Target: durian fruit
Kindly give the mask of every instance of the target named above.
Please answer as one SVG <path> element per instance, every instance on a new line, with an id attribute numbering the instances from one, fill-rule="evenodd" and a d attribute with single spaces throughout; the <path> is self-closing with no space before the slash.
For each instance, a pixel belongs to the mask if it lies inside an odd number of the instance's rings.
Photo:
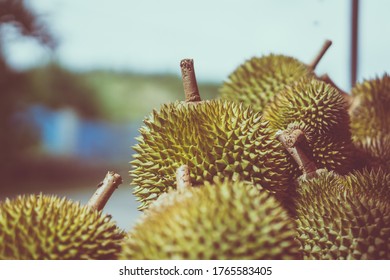
<path id="1" fill-rule="evenodd" d="M 40 194 L 19 196 L 11 200 L 7 198 L 5 201 L 0 202 L 0 259 L 36 260 L 99 259 L 116 259 L 119 251 L 122 240 L 125 236 L 124 232 L 118 228 L 109 215 L 104 214 L 100 211 L 104 206 L 112 193 L 122 181 L 120 176 L 113 172 L 108 172 L 104 180 L 88 203 L 84 206 L 65 198 Z"/>
<path id="2" fill-rule="evenodd" d="M 111 221 L 111 217 L 95 210 L 63 198 L 41 194 L 37 195 L 19 196 L 12 200 L 8 199 L 0 203 L 0 259 L 16 259 L 39 260 L 48 259 L 52 260 L 79 259 L 115 259 L 120 248 L 120 243 L 125 234 Z"/>
<path id="3" fill-rule="evenodd" d="M 331 172 L 323 172 L 316 178 L 308 180 L 301 180 L 297 191 L 298 195 L 296 199 L 297 225 L 297 237 L 301 244 L 301 249 L 305 259 L 390 259 L 390 175 L 382 170 L 372 171 L 365 170 L 348 175 L 341 176 Z"/>
<path id="4" fill-rule="evenodd" d="M 220 89 L 220 97 L 225 100 L 240 102 L 247 106 L 252 106 L 255 111 L 262 112 L 268 103 L 284 86 L 289 85 L 304 77 L 311 77 L 314 75 L 306 65 L 294 58 L 288 56 L 271 54 L 263 57 L 254 57 L 246 61 L 231 73 Z"/>
<path id="5" fill-rule="evenodd" d="M 145 216 L 133 229 L 124 243 L 120 257 L 122 259 L 218 259 L 300 259 L 299 246 L 294 237 L 295 233 L 295 226 L 294 222 L 273 196 L 266 192 L 261 192 L 253 186 L 243 182 L 233 182 L 226 180 L 188 189 L 185 194 L 169 194 L 167 203 L 160 203 L 157 208 L 153 203 L 150 208 L 144 212 Z"/>
<path id="6" fill-rule="evenodd" d="M 286 189 L 295 171 L 285 150 L 270 131 L 266 122 L 262 121 L 261 115 L 248 108 L 230 101 L 218 100 L 202 101 L 198 98 L 191 102 L 188 97 L 186 102 L 176 102 L 162 105 L 159 111 L 153 111 L 150 117 L 144 120 L 145 125 L 140 130 L 141 136 L 137 139 L 139 143 L 132 148 L 136 151 L 134 159 L 131 163 L 133 167 L 130 173 L 133 179 L 132 184 L 135 185 L 134 194 L 141 203 L 139 210 L 146 209 L 150 203 L 157 199 L 161 194 L 175 187 L 175 173 L 177 168 L 185 163 L 192 170 L 191 179 L 194 185 L 200 185 L 206 182 L 211 182 L 216 178 L 227 178 L 233 180 L 245 180 L 273 191 L 282 191 Z"/>
<path id="7" fill-rule="evenodd" d="M 254 57 L 246 61 L 231 73 L 220 89 L 220 97 L 225 100 L 229 100 L 242 103 L 247 106 L 252 106 L 255 111 L 262 112 L 270 101 L 286 86 L 291 85 L 303 78 L 315 78 L 314 69 L 331 44 L 331 41 L 326 41 L 316 58 L 308 65 L 290 56 L 272 54 L 260 57 Z"/>
<path id="8" fill-rule="evenodd" d="M 285 87 L 264 110 L 264 120 L 268 121 L 270 128 L 275 131 L 300 129 L 304 132 L 309 146 L 312 152 L 312 156 L 318 168 L 326 168 L 331 170 L 335 170 L 339 173 L 347 173 L 351 168 L 351 162 L 353 149 L 351 138 L 348 113 L 343 96 L 333 87 L 321 81 L 313 79 L 303 79 L 293 85 Z"/>
<path id="9" fill-rule="evenodd" d="M 389 151 L 390 137 L 390 76 L 385 73 L 383 77 L 365 81 L 356 85 L 352 90 L 353 101 L 350 109 L 352 138 L 354 143 L 358 150 L 362 153 L 361 157 L 366 160 L 366 166 L 377 166 L 390 167 L 390 155 Z"/>

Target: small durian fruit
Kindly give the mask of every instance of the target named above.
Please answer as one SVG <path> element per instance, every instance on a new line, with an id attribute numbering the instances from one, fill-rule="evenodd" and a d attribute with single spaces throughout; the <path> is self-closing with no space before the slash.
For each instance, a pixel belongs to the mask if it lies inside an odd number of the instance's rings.
<path id="1" fill-rule="evenodd" d="M 297 241 L 295 237 L 295 226 L 294 222 L 273 196 L 265 191 L 261 192 L 253 186 L 243 182 L 233 182 L 226 180 L 202 186 L 190 188 L 183 194 L 167 194 L 164 200 L 156 208 L 154 203 L 144 213 L 145 215 L 129 234 L 123 245 L 120 259 L 185 259 L 189 260 L 198 259 L 206 260 L 215 259 L 297 259 L 301 258 Z"/>
<path id="2" fill-rule="evenodd" d="M 254 57 L 244 63 L 231 73 L 220 89 L 220 95 L 222 99 L 240 102 L 247 106 L 252 106 L 255 111 L 262 112 L 266 106 L 285 86 L 290 85 L 303 78 L 315 78 L 314 70 L 319 61 L 331 44 L 331 41 L 326 41 L 319 54 L 309 66 L 294 58 L 283 55 L 275 55 L 273 54 L 261 57 Z"/>
<path id="3" fill-rule="evenodd" d="M 303 79 L 293 85 L 285 87 L 268 106 L 264 111 L 263 119 L 269 122 L 269 126 L 274 130 L 293 130 L 298 129 L 303 131 L 307 139 L 308 145 L 313 153 L 313 159 L 319 168 L 326 168 L 331 170 L 335 170 L 339 173 L 345 173 L 350 170 L 353 147 L 351 138 L 349 122 L 349 117 L 344 98 L 335 88 L 324 82 L 312 79 L 310 80 Z"/>
<path id="4" fill-rule="evenodd" d="M 107 200 L 107 195 L 121 183 L 116 174 L 108 173 L 101 187 L 91 199 L 88 205 L 82 206 L 78 203 L 56 196 L 42 195 L 28 195 L 20 196 L 0 202 L 0 259 L 37 260 L 98 259 L 116 259 L 120 248 L 120 244 L 125 235 L 123 231 L 119 229 L 109 216 L 104 214 L 100 211 Z M 111 187 L 106 185 L 112 183 Z"/>
<path id="5" fill-rule="evenodd" d="M 139 210 L 145 209 L 163 193 L 175 187 L 175 172 L 178 167 L 185 164 L 192 170 L 191 177 L 193 185 L 202 185 L 205 181 L 212 182 L 215 177 L 226 178 L 233 180 L 247 180 L 268 189 L 275 191 L 283 191 L 289 183 L 293 170 L 285 151 L 282 146 L 275 138 L 260 114 L 233 102 L 220 100 L 201 101 L 196 83 L 192 60 L 187 59 L 181 62 L 183 81 L 186 97 L 186 102 L 178 102 L 162 105 L 159 111 L 154 111 L 150 117 L 144 120 L 145 125 L 140 130 L 141 136 L 137 139 L 139 143 L 132 148 L 136 151 L 130 173 L 133 179 L 134 194 L 141 203 Z"/>
<path id="6" fill-rule="evenodd" d="M 372 137 L 367 136 L 367 137 L 358 140 L 353 137 L 355 146 L 358 150 L 362 159 L 362 167 L 376 168 L 380 167 L 390 169 L 390 133 L 378 133 L 376 136 Z"/>
<path id="7" fill-rule="evenodd" d="M 367 80 L 362 83 L 356 85 L 352 90 L 353 101 L 350 110 L 352 139 L 354 144 L 360 153 L 362 158 L 365 162 L 364 166 L 371 167 L 382 166 L 388 168 L 390 167 L 390 76 L 386 74 L 382 77 L 371 80 Z"/>
<path id="8" fill-rule="evenodd" d="M 269 121 L 271 127 L 277 130 L 284 130 L 292 123 L 303 123 L 305 132 L 314 135 L 332 135 L 343 132 L 348 134 L 349 128 L 349 116 L 346 108 L 345 101 L 343 97 L 338 90 L 326 83 L 315 79 L 304 79 L 292 85 L 284 88 L 275 98 L 264 111 L 264 119 Z"/>
<path id="9" fill-rule="evenodd" d="M 352 90 L 353 101 L 350 109 L 351 125 L 351 129 L 354 141 L 359 141 L 364 140 L 365 137 L 374 137 L 381 133 L 384 134 L 390 134 L 390 76 L 384 73 L 383 77 L 365 81 L 361 83 L 356 84 Z"/>
<path id="10" fill-rule="evenodd" d="M 301 180 L 297 190 L 296 204 L 297 220 L 297 237 L 301 244 L 301 248 L 305 259 L 390 259 L 390 175 L 382 171 L 366 171 L 356 172 L 350 175 L 341 176 L 331 172 L 317 172 L 318 176 L 307 180 Z"/>

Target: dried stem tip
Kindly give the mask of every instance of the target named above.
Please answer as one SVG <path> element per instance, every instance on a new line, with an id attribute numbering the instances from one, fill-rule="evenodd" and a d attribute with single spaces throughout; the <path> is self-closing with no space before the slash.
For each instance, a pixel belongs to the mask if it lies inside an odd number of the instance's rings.
<path id="1" fill-rule="evenodd" d="M 305 136 L 302 130 L 296 129 L 289 132 L 279 130 L 276 134 L 276 138 L 282 143 L 285 148 L 293 158 L 295 160 L 303 174 L 309 177 L 316 176 L 316 172 L 317 168 L 314 162 L 305 154 L 304 150 L 301 146 L 304 142 Z"/>
<path id="2" fill-rule="evenodd" d="M 183 59 L 180 63 L 183 84 L 185 96 L 185 101 L 188 102 L 197 102 L 201 101 L 201 100 L 196 79 L 193 60 L 191 59 Z"/>
<path id="3" fill-rule="evenodd" d="M 187 165 L 183 165 L 179 167 L 176 172 L 176 180 L 177 190 L 183 190 L 192 186 L 190 178 L 190 171 L 188 166 Z"/>
<path id="4" fill-rule="evenodd" d="M 332 41 L 328 40 L 326 40 L 322 47 L 320 51 L 310 64 L 309 63 L 308 68 L 312 71 L 314 71 L 316 67 L 328 49 L 332 44 Z"/>
<path id="5" fill-rule="evenodd" d="M 98 184 L 98 188 L 94 194 L 90 199 L 87 204 L 90 208 L 94 209 L 99 211 L 103 209 L 109 199 L 116 188 L 123 182 L 121 176 L 113 171 L 109 171 L 102 182 Z"/>

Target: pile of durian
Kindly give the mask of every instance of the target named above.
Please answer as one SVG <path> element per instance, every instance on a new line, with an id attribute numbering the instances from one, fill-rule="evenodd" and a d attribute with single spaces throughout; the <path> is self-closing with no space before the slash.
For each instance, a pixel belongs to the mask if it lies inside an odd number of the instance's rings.
<path id="1" fill-rule="evenodd" d="M 186 100 L 165 104 L 145 119 L 135 146 L 131 172 L 133 193 L 140 203 L 139 208 L 143 213 L 133 229 L 126 233 L 100 211 L 111 194 L 101 190 L 108 187 L 109 193 L 118 186 L 118 180 L 106 180 L 99 188 L 91 202 L 84 206 L 60 198 L 41 195 L 24 196 L 0 203 L 0 259 L 285 259 L 390 259 L 390 76 L 386 74 L 373 80 L 367 80 L 357 84 L 349 95 L 336 87 L 327 75 L 317 76 L 314 69 L 330 44 L 328 41 L 313 62 L 307 65 L 291 57 L 273 54 L 248 60 L 234 71 L 220 88 L 220 96 L 214 100 L 201 100 L 195 77 L 193 61 L 187 58 L 180 63 Z"/>

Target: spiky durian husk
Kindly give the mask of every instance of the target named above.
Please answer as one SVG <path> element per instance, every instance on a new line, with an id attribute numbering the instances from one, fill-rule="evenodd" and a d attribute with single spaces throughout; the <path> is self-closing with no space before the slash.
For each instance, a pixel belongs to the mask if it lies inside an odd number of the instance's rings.
<path id="1" fill-rule="evenodd" d="M 318 136 L 312 137 L 310 142 L 307 143 L 312 152 L 312 157 L 316 164 L 317 168 L 325 168 L 329 170 L 333 170 L 340 174 L 346 174 L 353 169 L 353 147 L 350 138 L 345 138 L 343 137 L 337 138 L 337 136 L 327 136 Z"/>
<path id="2" fill-rule="evenodd" d="M 386 184 L 380 183 L 383 173 L 370 173 L 364 170 L 364 173 L 356 173 L 349 178 L 340 176 L 330 172 L 323 173 L 317 178 L 306 181 L 301 181 L 298 190 L 298 195 L 296 202 L 298 236 L 305 259 L 390 259 L 390 212 L 388 175 L 386 175 Z"/>
<path id="3" fill-rule="evenodd" d="M 390 170 L 390 133 L 386 134 L 387 133 L 377 133 L 377 135 L 373 137 L 368 136 L 357 139 L 356 137 L 353 137 L 354 142 L 355 146 L 360 153 L 359 155 L 363 163 L 359 165 L 366 167 L 375 168 L 379 167 L 386 168 Z"/>
<path id="4" fill-rule="evenodd" d="M 361 83 L 356 84 L 352 90 L 353 102 L 351 106 L 351 130 L 355 141 L 361 141 L 360 139 L 364 140 L 365 137 L 376 137 L 379 133 L 386 134 L 390 134 L 390 76 L 385 73 L 383 77 L 365 81 Z"/>
<path id="5" fill-rule="evenodd" d="M 318 135 L 330 135 L 344 131 L 348 134 L 349 128 L 349 118 L 344 99 L 337 89 L 326 83 L 315 79 L 304 79 L 286 88 L 280 92 L 264 111 L 264 119 L 270 122 L 270 126 L 277 130 L 282 130 L 287 129 L 288 125 L 295 122 L 305 124 L 306 132 Z"/>
<path id="6" fill-rule="evenodd" d="M 307 66 L 296 59 L 288 56 L 271 54 L 271 55 L 260 57 L 254 57 L 242 64 L 229 76 L 220 89 L 221 98 L 237 102 L 241 102 L 247 106 L 252 106 L 255 111 L 262 112 L 267 104 L 284 86 L 289 85 L 304 77 L 313 77 Z"/>
<path id="7" fill-rule="evenodd" d="M 352 90 L 353 102 L 350 110 L 352 139 L 354 144 L 361 153 L 361 157 L 365 160 L 365 166 L 372 167 L 382 166 L 388 168 L 390 167 L 390 76 L 386 74 L 381 78 L 367 80 L 362 83 L 356 85 Z"/>
<path id="8" fill-rule="evenodd" d="M 100 212 L 91 210 L 87 207 L 63 198 L 59 198 L 55 196 L 39 195 L 30 195 L 28 196 L 19 196 L 12 200 L 7 199 L 0 203 L 0 259 L 18 259 L 39 260 L 48 259 L 53 260 L 76 259 L 115 259 L 120 249 L 120 243 L 125 235 L 111 220 L 110 216 L 104 215 Z"/>
<path id="9" fill-rule="evenodd" d="M 351 163 L 353 147 L 349 128 L 349 117 L 344 99 L 336 89 L 322 81 L 304 79 L 299 82 L 287 87 L 279 93 L 264 111 L 264 119 L 269 121 L 269 125 L 274 131 L 281 130 L 288 130 L 301 129 L 306 136 L 310 154 L 318 168 L 325 168 L 336 171 L 343 174 L 349 171 L 352 167 Z"/>
<path id="10" fill-rule="evenodd" d="M 389 170 L 378 167 L 380 168 L 370 169 L 356 170 L 347 175 L 342 177 L 343 182 L 347 187 L 351 189 L 356 193 L 366 193 L 384 200 L 390 201 L 390 175 Z"/>
<path id="11" fill-rule="evenodd" d="M 275 199 L 267 192 L 259 192 L 257 188 L 242 182 L 231 182 L 226 181 L 188 189 L 186 195 L 172 195 L 166 204 L 162 203 L 159 207 L 152 207 L 145 212 L 145 216 L 129 234 L 129 238 L 124 242 L 120 258 L 125 259 L 293 259 L 300 258 L 299 245 L 295 239 L 295 223 Z"/>
<path id="12" fill-rule="evenodd" d="M 136 186 L 134 192 L 141 204 L 139 209 L 143 210 L 162 193 L 166 192 L 171 188 L 175 188 L 175 173 L 177 168 L 184 164 L 189 166 L 192 184 L 197 185 L 212 181 L 215 177 L 250 181 L 263 187 L 275 191 L 280 191 L 286 189 L 292 176 L 296 169 L 287 153 L 271 132 L 259 113 L 254 113 L 251 109 L 229 101 L 214 100 L 197 103 L 191 103 L 179 102 L 163 105 L 159 112 L 154 111 L 152 115 L 144 121 L 145 126 L 140 129 L 141 135 L 138 139 L 138 144 L 133 147 L 137 153 L 131 163 L 134 167 L 130 172 L 133 178 L 132 184 Z"/>

